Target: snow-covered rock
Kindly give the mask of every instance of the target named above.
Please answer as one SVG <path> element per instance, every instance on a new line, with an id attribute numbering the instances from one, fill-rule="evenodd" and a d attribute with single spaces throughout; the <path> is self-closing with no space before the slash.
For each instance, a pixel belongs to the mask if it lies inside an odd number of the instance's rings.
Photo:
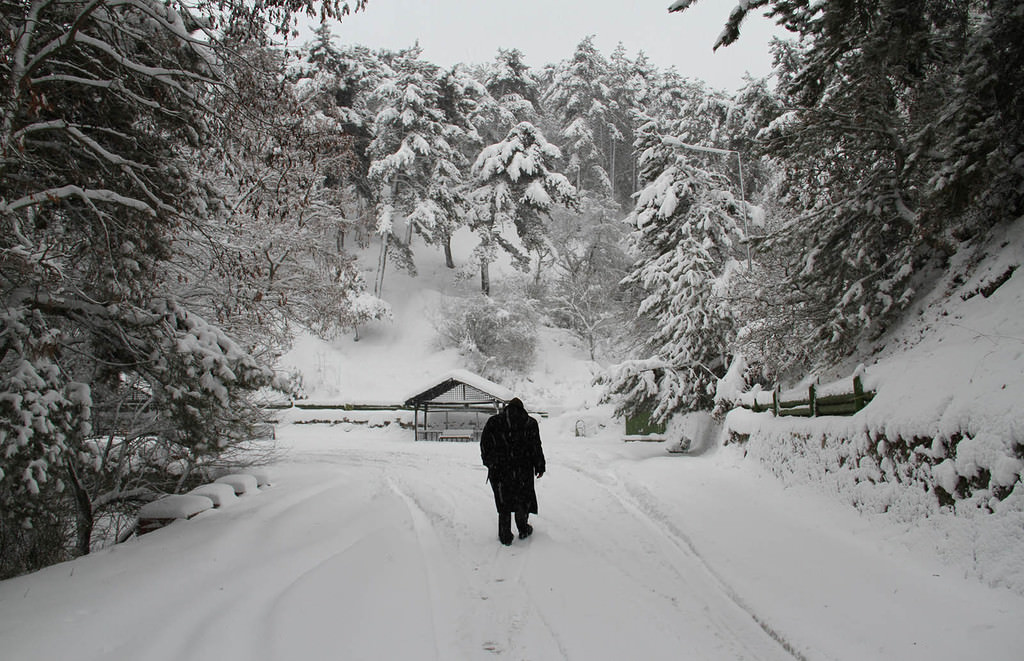
<path id="1" fill-rule="evenodd" d="M 201 512 L 213 508 L 214 504 L 210 498 L 202 495 L 177 494 L 166 496 L 143 506 L 139 511 L 139 519 L 167 519 L 190 518 Z"/>
<path id="2" fill-rule="evenodd" d="M 192 489 L 189 493 L 195 495 L 207 497 L 212 501 L 215 509 L 229 504 L 237 499 L 234 488 L 230 484 L 220 483 L 214 483 L 212 484 L 204 484 Z"/>
<path id="3" fill-rule="evenodd" d="M 217 484 L 225 484 L 229 485 L 233 488 L 236 495 L 242 495 L 257 492 L 259 484 L 257 478 L 249 474 L 230 474 L 218 478 L 213 482 Z"/>

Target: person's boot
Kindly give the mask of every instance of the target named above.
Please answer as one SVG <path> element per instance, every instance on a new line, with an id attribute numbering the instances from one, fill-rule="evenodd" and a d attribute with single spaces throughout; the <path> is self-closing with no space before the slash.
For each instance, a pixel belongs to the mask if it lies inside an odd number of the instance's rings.
<path id="1" fill-rule="evenodd" d="M 533 531 L 532 527 L 528 522 L 529 512 L 516 512 L 515 517 L 516 525 L 519 532 L 520 539 L 525 539 L 531 535 Z"/>
<path id="2" fill-rule="evenodd" d="M 504 545 L 510 545 L 514 538 L 511 528 L 512 513 L 498 513 L 498 531 L 499 541 Z"/>

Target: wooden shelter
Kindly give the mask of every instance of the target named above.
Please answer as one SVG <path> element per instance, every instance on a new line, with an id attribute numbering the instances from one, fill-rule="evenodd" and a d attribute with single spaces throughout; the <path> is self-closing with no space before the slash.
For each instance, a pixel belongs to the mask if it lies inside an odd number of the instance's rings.
<path id="1" fill-rule="evenodd" d="M 515 397 L 511 390 L 466 370 L 455 370 L 444 375 L 432 384 L 406 399 L 404 407 L 414 409 L 414 428 L 415 440 L 478 441 L 480 433 L 487 418 L 500 410 L 502 406 Z M 423 413 L 421 426 L 420 413 L 421 409 Z"/>

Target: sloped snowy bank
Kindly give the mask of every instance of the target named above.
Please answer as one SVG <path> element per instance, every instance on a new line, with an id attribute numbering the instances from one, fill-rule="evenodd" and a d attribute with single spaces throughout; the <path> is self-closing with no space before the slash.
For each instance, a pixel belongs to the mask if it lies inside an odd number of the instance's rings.
<path id="1" fill-rule="evenodd" d="M 881 525 L 905 526 L 907 531 L 968 574 L 1024 594 L 1024 410 L 1024 273 L 1018 268 L 1024 261 L 1024 222 L 1017 222 L 982 251 L 972 278 L 957 277 L 963 264 L 954 264 L 947 279 L 921 305 L 909 322 L 885 338 L 873 364 L 861 368 L 866 388 L 877 391 L 873 402 L 853 417 L 785 418 L 739 409 L 732 411 L 726 419 L 726 439 L 741 443 L 747 455 L 762 462 L 787 484 L 812 485 L 863 511 Z"/>

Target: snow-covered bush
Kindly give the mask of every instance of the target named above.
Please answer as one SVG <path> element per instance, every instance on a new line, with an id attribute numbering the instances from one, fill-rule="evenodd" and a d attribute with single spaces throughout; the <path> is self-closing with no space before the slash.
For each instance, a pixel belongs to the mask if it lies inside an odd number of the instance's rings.
<path id="1" fill-rule="evenodd" d="M 0 578 L 28 568 L 63 560 L 64 523 L 50 505 L 63 498 L 65 490 L 64 457 L 90 430 L 90 392 L 87 385 L 70 380 L 45 349 L 57 340 L 57 333 L 47 328 L 41 316 L 22 308 L 0 309 L 0 416 Z"/>
<path id="2" fill-rule="evenodd" d="M 883 429 L 867 430 L 849 418 L 826 417 L 815 419 L 774 418 L 769 413 L 756 414 L 737 408 L 727 418 L 728 439 L 742 443 L 747 454 L 760 460 L 781 478 L 830 483 L 855 506 L 876 511 L 896 511 L 910 518 L 935 512 L 944 507 L 993 511 L 1017 489 L 1024 489 L 1021 479 L 1024 472 L 1024 446 L 987 433 L 905 437 L 887 435 Z"/>
<path id="3" fill-rule="evenodd" d="M 435 322 L 442 346 L 456 348 L 470 361 L 473 370 L 484 376 L 497 376 L 506 371 L 523 372 L 531 367 L 535 358 L 537 331 L 537 314 L 529 303 L 521 300 L 498 301 L 486 295 L 463 299 L 447 299 L 438 314 Z"/>

